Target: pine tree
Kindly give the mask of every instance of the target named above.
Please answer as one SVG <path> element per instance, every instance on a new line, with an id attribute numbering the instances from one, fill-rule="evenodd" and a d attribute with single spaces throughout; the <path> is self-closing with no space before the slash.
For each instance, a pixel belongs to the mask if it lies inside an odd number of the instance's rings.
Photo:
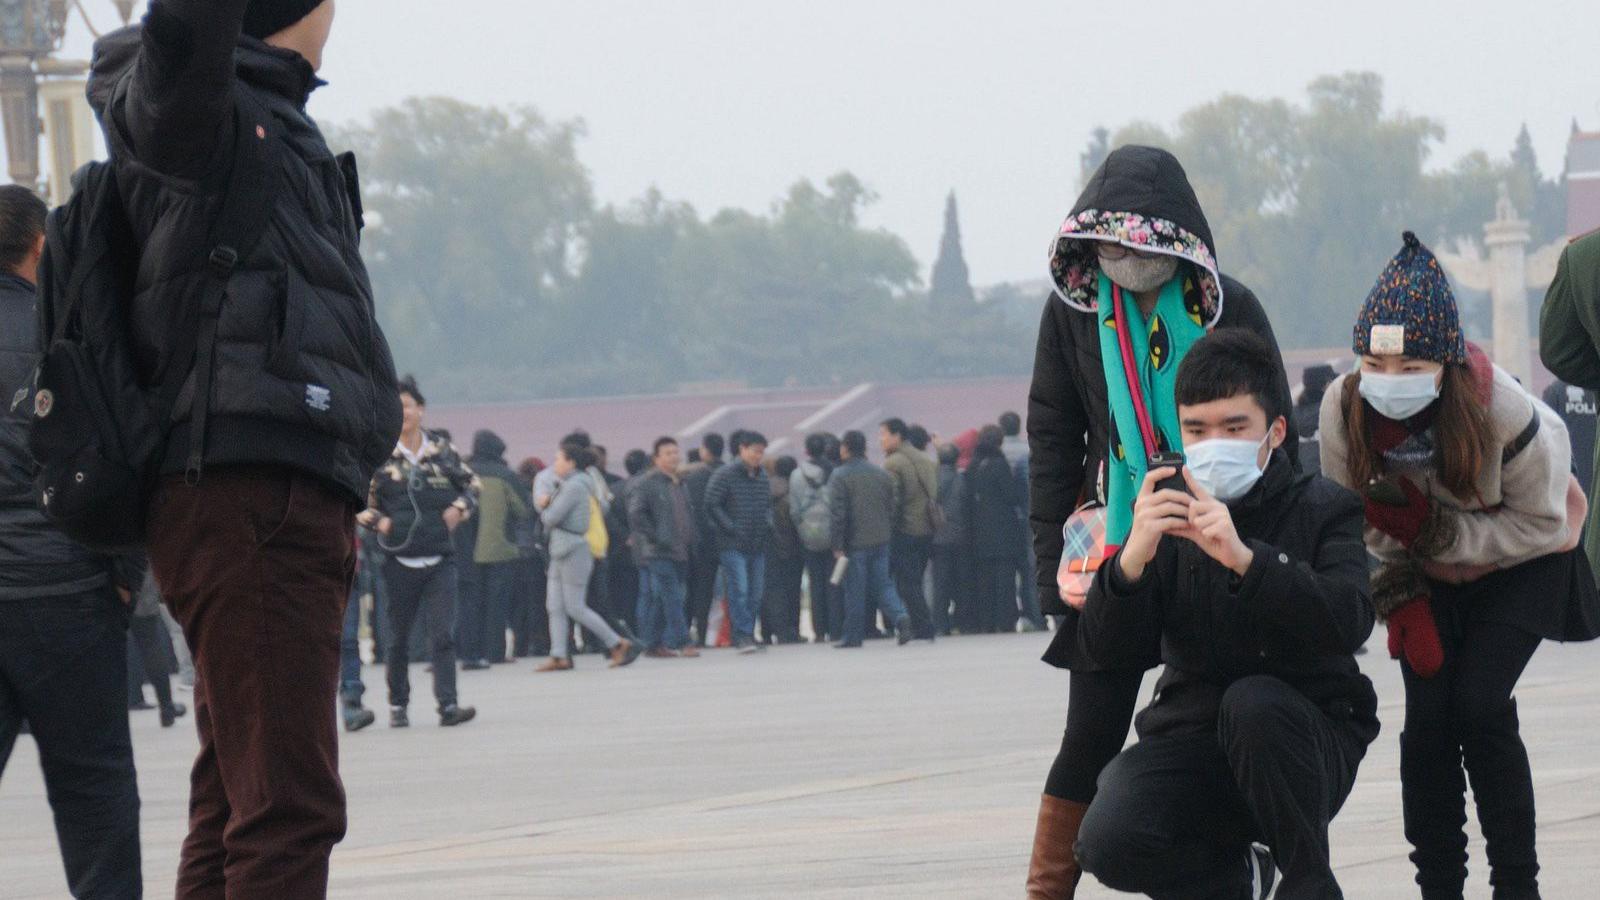
<path id="1" fill-rule="evenodd" d="M 1542 175 L 1539 169 L 1536 153 L 1532 145 L 1531 136 L 1526 124 L 1524 122 L 1517 137 L 1511 155 L 1511 159 L 1514 168 L 1527 176 L 1531 184 L 1536 185 L 1542 180 Z"/>
<path id="2" fill-rule="evenodd" d="M 931 273 L 929 298 L 932 306 L 940 311 L 966 311 L 975 304 L 975 297 L 962 248 L 956 198 L 952 190 L 947 199 L 944 228 L 939 252 Z"/>

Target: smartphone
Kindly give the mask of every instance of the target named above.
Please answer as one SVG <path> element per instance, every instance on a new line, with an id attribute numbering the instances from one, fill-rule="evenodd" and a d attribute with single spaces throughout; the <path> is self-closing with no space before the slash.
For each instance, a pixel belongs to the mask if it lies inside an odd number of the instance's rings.
<path id="1" fill-rule="evenodd" d="M 1181 453 L 1168 451 L 1151 456 L 1148 463 L 1148 470 L 1153 471 L 1164 468 L 1171 468 L 1176 470 L 1172 475 L 1157 483 L 1155 487 L 1156 491 L 1165 490 L 1172 490 L 1187 494 L 1190 492 L 1182 471 L 1185 464 L 1185 456 Z"/>

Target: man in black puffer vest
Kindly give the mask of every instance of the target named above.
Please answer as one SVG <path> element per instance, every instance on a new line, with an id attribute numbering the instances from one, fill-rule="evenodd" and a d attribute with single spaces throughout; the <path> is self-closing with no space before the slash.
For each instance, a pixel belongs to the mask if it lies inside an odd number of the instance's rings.
<path id="1" fill-rule="evenodd" d="M 153 0 L 143 26 L 110 35 L 97 44 L 88 94 L 111 146 L 124 205 L 141 250 L 130 324 L 138 364 L 150 384 L 185 383 L 149 523 L 151 566 L 192 650 L 198 675 L 194 710 L 202 746 L 192 776 L 190 833 L 184 845 L 177 896 L 314 896 L 325 894 L 329 854 L 346 830 L 345 803 L 337 765 L 336 718 L 328 712 L 338 684 L 340 631 L 354 560 L 353 518 L 373 472 L 393 448 L 401 424 L 395 374 L 359 249 L 361 214 L 354 158 L 332 154 L 305 109 L 334 17 L 334 0 Z M 240 130 L 267 142 L 275 202 L 264 237 L 230 275 L 218 322 L 202 477 L 184 479 L 197 367 L 180 353 L 214 277 L 202 252 L 217 217 Z"/>

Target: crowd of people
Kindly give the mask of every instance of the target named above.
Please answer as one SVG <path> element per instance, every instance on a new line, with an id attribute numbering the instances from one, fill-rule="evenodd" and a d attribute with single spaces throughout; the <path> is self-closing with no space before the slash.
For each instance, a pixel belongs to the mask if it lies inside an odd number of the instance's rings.
<path id="1" fill-rule="evenodd" d="M 580 429 L 562 439 L 550 466 L 536 456 L 509 467 L 505 442 L 490 429 L 475 433 L 470 454 L 460 452 L 449 433 L 425 428 L 426 400 L 409 377 L 399 387 L 404 419 L 399 444 L 375 477 L 359 525 L 359 563 L 345 619 L 341 694 L 346 728 L 359 731 L 377 719 L 362 703 L 362 621 L 376 658 L 387 662 L 391 726 L 409 725 L 407 662 L 429 660 L 442 724 L 461 725 L 476 714 L 457 702 L 456 675 L 533 656 L 541 673 L 571 670 L 584 653 L 604 654 L 614 668 L 649 659 L 693 658 L 706 648 L 726 647 L 751 655 L 772 645 L 831 641 L 843 649 L 888 636 L 904 643 L 952 635 L 1036 631 L 1048 628 L 1032 586 L 1031 538 L 1027 526 L 1028 450 L 1016 412 L 943 441 L 895 417 L 882 422 L 875 436 L 884 463 L 874 464 L 863 431 L 805 436 L 803 459 L 768 453 L 768 438 L 751 430 L 705 434 L 686 452 L 672 436 L 625 453 L 621 473 L 611 471 L 609 451 Z"/>
<path id="2" fill-rule="evenodd" d="M 1422 898 L 1461 900 L 1468 878 L 1465 822 L 1470 782 L 1496 898 L 1538 898 L 1535 795 L 1513 691 L 1540 643 L 1600 637 L 1600 518 L 1564 419 L 1467 341 L 1439 260 L 1409 232 L 1353 321 L 1354 370 L 1312 369 L 1294 400 L 1268 315 L 1246 286 L 1221 272 L 1207 219 L 1178 159 L 1155 147 L 1119 147 L 1096 170 L 1056 238 L 1027 414 L 941 439 L 895 417 L 866 432 L 806 435 L 802 456 L 772 455 L 767 437 L 749 430 L 629 450 L 615 473 L 606 449 L 580 430 L 513 469 L 496 434 L 479 432 L 465 458 L 447 433 L 427 428 L 421 388 L 396 374 L 359 249 L 363 214 L 354 158 L 333 155 L 305 109 L 333 22 L 333 0 L 158 0 L 143 23 L 99 42 L 87 90 L 112 153 L 80 174 L 72 201 L 53 215 L 29 188 L 0 187 L 0 489 L 0 769 L 24 727 L 37 743 L 70 892 L 78 898 L 138 898 L 144 886 L 129 711 L 152 685 L 162 726 L 191 716 L 199 739 L 177 876 L 178 898 L 326 896 L 330 853 L 347 829 L 335 695 L 348 731 L 370 727 L 361 662 L 363 613 L 386 672 L 390 726 L 409 726 L 410 661 L 429 661 L 439 725 L 457 728 L 478 714 L 460 699 L 458 674 L 529 656 L 549 679 L 597 653 L 611 667 L 812 640 L 852 649 L 875 637 L 907 641 L 1053 627 L 1046 662 L 1070 671 L 1061 748 L 1046 778 L 1025 889 L 1032 900 L 1070 900 L 1085 872 L 1116 889 L 1161 898 L 1340 898 L 1328 833 L 1382 727 L 1376 693 L 1354 658 L 1380 620 L 1405 688 L 1398 802 Z M 1540 355 L 1564 384 L 1549 396 L 1591 423 L 1600 382 L 1600 233 L 1569 246 L 1542 309 Z M 1142 678 L 1164 667 L 1151 701 L 1134 716 Z M 171 674 L 192 686 L 192 705 L 175 700 Z"/>

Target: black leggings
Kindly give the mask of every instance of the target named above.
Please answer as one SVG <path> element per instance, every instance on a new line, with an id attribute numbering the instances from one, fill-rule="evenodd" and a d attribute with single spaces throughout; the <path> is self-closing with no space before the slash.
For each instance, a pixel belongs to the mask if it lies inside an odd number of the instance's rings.
<path id="1" fill-rule="evenodd" d="M 1512 692 L 1541 639 L 1515 626 L 1463 620 L 1458 640 L 1444 639 L 1444 664 L 1435 678 L 1423 679 L 1402 663 L 1406 692 L 1406 718 L 1401 740 L 1401 780 L 1405 830 L 1424 897 L 1460 898 L 1467 873 L 1466 792 L 1469 778 L 1490 868 L 1495 898 L 1537 897 L 1534 792 L 1529 759 L 1519 733 L 1517 705 Z"/>
<path id="2" fill-rule="evenodd" d="M 1061 747 L 1047 778 L 1044 792 L 1051 797 L 1086 804 L 1094 799 L 1098 777 L 1107 764 L 1122 750 L 1126 741 L 1144 672 L 1118 671 L 1072 672 L 1066 725 Z"/>

